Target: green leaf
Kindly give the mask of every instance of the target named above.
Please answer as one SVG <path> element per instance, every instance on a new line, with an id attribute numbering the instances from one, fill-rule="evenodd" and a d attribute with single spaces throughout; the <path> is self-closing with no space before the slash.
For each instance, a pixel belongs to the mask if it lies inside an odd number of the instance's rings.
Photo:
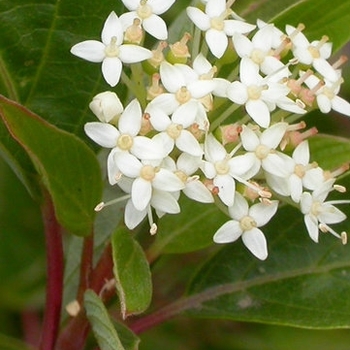
<path id="1" fill-rule="evenodd" d="M 181 210 L 180 214 L 174 215 L 167 215 L 159 221 L 159 226 L 157 231 L 156 240 L 149 252 L 150 256 L 155 256 L 161 253 L 183 253 L 195 251 L 206 247 L 212 244 L 212 237 L 219 226 L 225 221 L 226 217 L 215 205 L 209 204 L 204 204 L 192 201 L 186 197 L 183 196 L 180 201 Z"/>
<path id="2" fill-rule="evenodd" d="M 328 170 L 332 170 L 337 168 L 341 166 L 342 164 L 350 162 L 350 140 L 345 138 L 338 137 L 329 135 L 316 135 L 318 136 L 309 139 L 310 147 L 310 152 L 313 158 L 312 160 L 317 162 L 323 169 Z"/>
<path id="3" fill-rule="evenodd" d="M 84 303 L 87 317 L 92 327 L 93 332 L 101 350 L 126 350 L 120 340 L 106 309 L 103 303 L 96 293 L 91 290 L 87 290 L 84 295 Z"/>
<path id="4" fill-rule="evenodd" d="M 23 147 L 31 159 L 42 180 L 52 197 L 59 222 L 70 232 L 79 235 L 88 235 L 91 231 L 95 214 L 93 209 L 101 198 L 102 184 L 99 165 L 93 152 L 78 138 L 49 124 L 22 106 L 3 97 L 0 97 L 0 114 L 13 138 Z"/>
<path id="5" fill-rule="evenodd" d="M 3 350 L 29 350 L 33 349 L 29 347 L 25 344 L 18 340 L 7 336 L 2 334 L 0 334 L 0 348 Z"/>
<path id="6" fill-rule="evenodd" d="M 345 296 L 350 293 L 350 271 L 349 246 L 342 246 L 341 242 L 329 234 L 320 233 L 320 241 L 317 245 L 309 237 L 303 221 L 303 216 L 297 209 L 286 206 L 279 210 L 275 217 L 263 230 L 268 242 L 269 255 L 266 261 L 262 262 L 252 256 L 240 241 L 227 245 L 202 266 L 189 286 L 187 300 L 183 301 L 182 310 L 188 310 L 191 315 L 214 318 L 226 318 L 234 320 L 260 322 L 311 328 L 337 328 L 350 326 L 350 301 Z M 350 222 L 344 222 L 333 227 L 339 232 L 350 230 Z M 348 216 L 350 213 L 349 205 L 340 207 Z M 350 185 L 349 175 L 343 185 Z"/>
<path id="7" fill-rule="evenodd" d="M 333 52 L 336 52 L 348 42 L 350 38 L 350 31 L 343 29 L 347 28 L 350 20 L 350 1 L 336 0 L 331 1 L 327 0 L 308 0 L 299 2 L 286 10 L 270 20 L 278 27 L 283 30 L 286 24 L 296 26 L 300 23 L 306 24 L 305 32 L 310 42 L 314 40 L 319 40 L 323 35 L 327 35 L 333 44 Z"/>
<path id="8" fill-rule="evenodd" d="M 70 52 L 70 48 L 75 44 L 87 39 L 101 40 L 101 32 L 104 22 L 112 10 L 122 14 L 123 5 L 122 1 L 108 0 L 97 2 L 93 0 L 84 0 L 84 2 L 44 0 L 1 0 L 0 5 L 0 93 L 20 103 L 36 113 L 49 122 L 71 132 L 83 136 L 83 124 L 87 121 L 94 119 L 93 115 L 87 107 L 93 96 L 100 92 L 111 88 L 103 79 L 101 73 L 101 65 L 85 61 L 74 56 Z M 123 85 L 118 85 L 118 95 L 125 96 L 125 89 Z"/>
<path id="9" fill-rule="evenodd" d="M 119 322 L 114 322 L 114 326 L 125 349 L 126 350 L 137 350 L 140 342 L 140 340 L 131 330 L 121 323 Z"/>
<path id="10" fill-rule="evenodd" d="M 148 262 L 144 253 L 140 245 L 132 238 L 130 231 L 125 228 L 120 228 L 112 235 L 112 244 L 114 267 L 114 274 L 116 281 L 116 286 L 121 306 L 122 317 L 125 318 L 130 315 L 142 313 L 147 309 L 151 301 L 152 295 L 152 289 L 151 274 Z"/>

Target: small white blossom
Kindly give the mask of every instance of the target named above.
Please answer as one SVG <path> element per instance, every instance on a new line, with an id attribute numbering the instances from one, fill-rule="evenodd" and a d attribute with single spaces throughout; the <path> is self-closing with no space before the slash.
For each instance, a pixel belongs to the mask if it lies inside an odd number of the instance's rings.
<path id="1" fill-rule="evenodd" d="M 228 208 L 229 214 L 232 219 L 227 222 L 217 230 L 213 238 L 214 242 L 219 243 L 228 243 L 236 241 L 241 236 L 244 244 L 251 252 L 254 255 L 261 260 L 267 259 L 268 253 L 266 239 L 259 227 L 264 226 L 273 216 L 276 212 L 278 207 L 278 201 L 270 201 L 269 204 L 261 203 L 255 204 L 249 208 L 247 201 L 240 193 L 236 192 L 234 205 Z"/>
<path id="2" fill-rule="evenodd" d="M 168 36 L 167 26 L 163 19 L 159 15 L 167 11 L 173 4 L 176 0 L 122 0 L 123 4 L 131 11 L 121 15 L 120 19 L 123 25 L 124 30 L 125 30 L 132 25 L 135 18 L 139 19 L 145 31 L 152 35 L 154 37 L 159 40 L 166 40 Z"/>
<path id="3" fill-rule="evenodd" d="M 97 94 L 90 103 L 89 107 L 91 110 L 97 117 L 101 122 L 109 123 L 115 118 L 116 118 L 122 113 L 124 108 L 115 92 L 108 91 Z"/>
<path id="4" fill-rule="evenodd" d="M 211 52 L 218 58 L 222 57 L 228 45 L 228 40 L 227 36 L 231 36 L 235 33 L 248 33 L 253 30 L 255 26 L 239 20 L 226 19 L 232 14 L 232 10 L 227 7 L 226 0 L 208 0 L 205 8 L 205 12 L 203 12 L 199 9 L 194 7 L 187 7 L 187 14 L 192 21 L 201 31 L 205 31 L 205 39 Z"/>
<path id="5" fill-rule="evenodd" d="M 105 22 L 101 36 L 102 41 L 92 40 L 87 40 L 74 45 L 71 49 L 71 53 L 88 61 L 97 63 L 102 62 L 102 74 L 108 84 L 113 87 L 113 86 L 117 85 L 120 79 L 122 68 L 122 63 L 136 63 L 148 59 L 152 57 L 152 51 L 136 45 L 127 44 L 123 44 L 123 38 L 124 32 L 120 20 L 115 12 L 111 12 Z"/>
<path id="6" fill-rule="evenodd" d="M 317 243 L 319 238 L 319 229 L 323 232 L 330 232 L 339 239 L 343 239 L 343 237 L 335 232 L 328 224 L 340 223 L 346 219 L 346 215 L 334 206 L 333 204 L 338 204 L 349 203 L 350 201 L 325 201 L 325 200 L 332 188 L 335 179 L 332 179 L 327 181 L 321 186 L 310 194 L 309 192 L 304 192 L 301 196 L 300 205 L 301 211 L 304 215 L 304 221 L 310 237 L 314 241 Z"/>

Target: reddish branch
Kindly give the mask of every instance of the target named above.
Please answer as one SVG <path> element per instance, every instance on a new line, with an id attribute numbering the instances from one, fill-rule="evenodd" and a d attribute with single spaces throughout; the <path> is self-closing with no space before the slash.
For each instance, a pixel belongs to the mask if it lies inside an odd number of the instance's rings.
<path id="1" fill-rule="evenodd" d="M 46 243 L 47 277 L 46 298 L 46 302 L 41 340 L 39 350 L 53 350 L 54 348 L 59 328 L 60 317 L 62 301 L 63 285 L 63 271 L 64 267 L 63 254 L 63 248 L 61 232 L 61 228 L 56 218 L 55 212 L 51 198 L 47 195 L 45 199 L 45 202 L 42 207 L 42 213 L 44 225 Z"/>

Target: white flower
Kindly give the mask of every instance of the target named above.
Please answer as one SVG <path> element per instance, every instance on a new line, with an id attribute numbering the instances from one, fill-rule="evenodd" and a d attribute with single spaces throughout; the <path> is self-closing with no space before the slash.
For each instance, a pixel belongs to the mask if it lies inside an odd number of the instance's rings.
<path id="1" fill-rule="evenodd" d="M 90 103 L 89 106 L 91 110 L 97 117 L 101 122 L 109 123 L 113 119 L 117 117 L 122 113 L 124 108 L 119 99 L 116 93 L 109 91 L 108 91 L 97 94 Z"/>
<path id="2" fill-rule="evenodd" d="M 290 25 L 286 25 L 286 31 L 290 38 L 293 44 L 292 50 L 294 55 L 302 64 L 311 65 L 322 75 L 329 80 L 334 81 L 338 79 L 338 75 L 335 69 L 329 64 L 327 60 L 331 55 L 332 48 L 332 44 L 327 42 L 329 37 L 323 36 L 320 41 L 314 41 L 310 43 L 306 37 L 301 31 L 304 27 L 300 24 L 298 28 L 296 28 Z"/>
<path id="3" fill-rule="evenodd" d="M 183 182 L 185 186 L 182 190 L 187 197 L 199 202 L 204 203 L 213 203 L 214 201 L 213 197 L 211 193 L 207 187 L 201 182 L 198 175 L 193 175 L 199 168 L 202 163 L 201 157 L 197 156 L 193 156 L 186 153 L 182 153 L 178 158 L 176 162 L 170 157 L 165 158 L 163 162 L 165 167 L 175 173 Z"/>
<path id="4" fill-rule="evenodd" d="M 288 68 L 283 69 L 284 65 L 281 61 L 274 56 L 273 46 L 275 37 L 275 31 L 276 29 L 273 24 L 266 24 L 265 26 L 257 31 L 250 41 L 246 36 L 236 32 L 233 37 L 233 43 L 237 53 L 241 57 L 248 57 L 256 64 L 257 64 L 262 72 L 267 75 L 279 71 L 274 77 L 275 80 L 279 80 L 290 75 Z"/>
<path id="5" fill-rule="evenodd" d="M 344 234 L 340 235 L 333 230 L 328 224 L 333 224 L 341 222 L 346 219 L 346 215 L 334 206 L 333 204 L 340 204 L 349 203 L 350 201 L 325 201 L 325 200 L 332 188 L 335 179 L 332 179 L 327 181 L 321 186 L 310 194 L 311 193 L 305 192 L 301 195 L 300 205 L 301 211 L 304 215 L 304 221 L 310 237 L 313 241 L 318 242 L 319 233 L 319 229 L 323 232 L 329 232 L 338 238 L 344 240 Z"/>
<path id="6" fill-rule="evenodd" d="M 280 100 L 281 103 L 285 102 L 286 95 L 290 92 L 289 88 L 284 85 L 266 80 L 259 73 L 259 68 L 249 57 L 243 57 L 240 63 L 240 81 L 233 81 L 227 90 L 227 95 L 229 99 L 238 104 L 242 105 L 244 104 L 247 112 L 254 121 L 260 126 L 266 128 L 270 125 L 270 110 L 275 109 L 276 105 Z"/>
<path id="7" fill-rule="evenodd" d="M 213 238 L 214 242 L 219 243 L 228 243 L 236 241 L 241 236 L 244 244 L 255 256 L 261 260 L 265 260 L 268 255 L 266 239 L 259 227 L 264 226 L 273 216 L 276 212 L 278 207 L 278 201 L 272 201 L 268 204 L 261 203 L 255 204 L 249 208 L 247 201 L 245 199 L 240 193 L 236 192 L 234 205 L 228 208 L 229 214 L 232 219 L 227 222 L 217 230 Z"/>
<path id="8" fill-rule="evenodd" d="M 112 149 L 108 157 L 107 163 L 109 181 L 112 185 L 115 184 L 120 175 L 114 160 L 116 152 L 129 152 L 141 159 L 162 159 L 164 156 L 164 151 L 158 147 L 158 143 L 147 137 L 138 135 L 141 128 L 142 116 L 141 106 L 135 98 L 125 109 L 118 121 L 118 128 L 110 124 L 98 122 L 92 122 L 85 124 L 84 129 L 87 135 L 98 144 L 103 147 Z"/>
<path id="9" fill-rule="evenodd" d="M 218 196 L 226 206 L 232 206 L 234 202 L 235 188 L 235 178 L 242 182 L 241 177 L 253 167 L 253 158 L 245 157 L 244 155 L 232 157 L 234 152 L 230 154 L 227 153 L 223 145 L 218 142 L 212 134 L 208 134 L 206 138 L 204 146 L 205 154 L 205 160 L 201 168 L 203 172 L 208 179 L 213 179 L 213 185 L 219 189 Z"/>
<path id="10" fill-rule="evenodd" d="M 124 33 L 121 22 L 115 12 L 111 12 L 111 13 L 106 20 L 101 35 L 102 42 L 95 40 L 89 40 L 78 43 L 71 48 L 71 53 L 88 61 L 97 63 L 102 62 L 102 73 L 107 83 L 111 86 L 117 85 L 120 79 L 122 68 L 122 63 L 136 63 L 148 59 L 152 57 L 152 51 L 136 45 L 123 45 L 123 35 Z"/>
<path id="11" fill-rule="evenodd" d="M 242 126 L 241 139 L 243 147 L 247 152 L 242 156 L 246 162 L 252 164 L 246 175 L 247 177 L 251 178 L 259 172 L 261 167 L 267 172 L 277 176 L 283 177 L 288 176 L 290 167 L 286 166 L 290 161 L 290 157 L 276 150 L 276 148 L 280 143 L 287 129 L 288 123 L 281 122 L 271 126 L 262 133 L 258 134 L 245 125 Z"/>
<path id="12" fill-rule="evenodd" d="M 154 129 L 160 132 L 152 138 L 154 140 L 160 142 L 166 154 L 169 154 L 173 149 L 175 144 L 179 150 L 195 156 L 202 156 L 203 151 L 197 140 L 191 132 L 185 129 L 194 123 L 195 119 L 195 115 L 191 114 L 191 112 L 195 107 L 195 102 L 191 101 L 179 107 L 173 114 L 171 118 L 161 110 L 155 109 L 151 106 L 146 110 L 150 115 L 150 122 Z"/>
<path id="13" fill-rule="evenodd" d="M 140 19 L 142 25 L 145 31 L 152 35 L 154 37 L 159 40 L 166 40 L 168 36 L 167 27 L 164 21 L 159 15 L 167 11 L 171 7 L 175 0 L 122 0 L 123 4 L 131 11 L 121 15 L 120 19 L 123 25 L 124 30 L 125 30 L 132 25 L 135 18 Z"/>
<path id="14" fill-rule="evenodd" d="M 227 36 L 231 36 L 235 33 L 248 33 L 253 30 L 255 26 L 239 20 L 225 19 L 232 14 L 232 10 L 227 7 L 226 0 L 208 0 L 205 9 L 205 13 L 199 9 L 194 7 L 187 7 L 187 14 L 192 21 L 201 31 L 205 31 L 205 39 L 211 52 L 218 58 L 222 57 L 228 45 L 228 40 Z"/>
<path id="15" fill-rule="evenodd" d="M 135 180 L 133 181 L 131 191 L 131 199 L 134 206 L 137 210 L 142 211 L 149 205 L 152 197 L 152 189 L 169 192 L 175 192 L 184 188 L 183 182 L 173 173 L 167 169 L 163 168 L 156 164 L 161 162 L 150 163 L 152 162 L 141 161 L 133 155 L 126 152 L 117 152 L 114 157 L 118 168 L 122 174 Z"/>
<path id="16" fill-rule="evenodd" d="M 319 88 L 315 91 L 317 104 L 319 108 L 322 113 L 330 113 L 331 109 L 350 117 L 350 103 L 341 97 L 337 96 L 340 90 L 340 86 L 343 80 L 340 76 L 336 82 L 330 82 L 329 80 L 325 79 L 322 85 L 321 80 L 314 75 L 310 75 L 305 81 L 306 84 L 311 90 L 319 85 Z"/>

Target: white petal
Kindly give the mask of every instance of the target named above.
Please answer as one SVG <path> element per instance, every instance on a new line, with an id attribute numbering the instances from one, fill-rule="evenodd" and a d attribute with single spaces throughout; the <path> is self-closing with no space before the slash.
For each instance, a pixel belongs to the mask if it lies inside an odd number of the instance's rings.
<path id="1" fill-rule="evenodd" d="M 310 158 L 309 145 L 307 140 L 306 140 L 302 142 L 295 148 L 295 149 L 292 156 L 296 163 L 298 164 L 307 165 L 309 162 Z"/>
<path id="2" fill-rule="evenodd" d="M 241 105 L 245 104 L 248 98 L 248 96 L 247 89 L 245 85 L 238 81 L 234 81 L 228 86 L 227 91 L 227 95 L 230 100 L 236 103 Z"/>
<path id="3" fill-rule="evenodd" d="M 240 135 L 241 137 L 241 139 L 244 149 L 248 151 L 255 151 L 256 147 L 258 147 L 260 143 L 259 137 L 257 135 L 253 130 L 245 125 L 242 125 L 243 130 Z"/>
<path id="4" fill-rule="evenodd" d="M 141 211 L 145 209 L 149 203 L 151 199 L 152 191 L 152 187 L 151 182 L 147 181 L 142 178 L 136 178 L 132 186 L 132 191 L 131 193 L 133 205 L 134 205 L 136 209 Z"/>
<path id="5" fill-rule="evenodd" d="M 290 188 L 288 180 L 288 178 L 284 177 L 279 177 L 274 175 L 267 172 L 265 172 L 265 176 L 268 186 L 274 191 L 279 194 L 283 196 L 289 196 L 290 194 Z"/>
<path id="6" fill-rule="evenodd" d="M 332 100 L 331 99 L 332 109 L 347 116 L 350 116 L 350 103 L 342 98 L 338 96 L 335 96 Z"/>
<path id="7" fill-rule="evenodd" d="M 147 213 L 147 207 L 141 211 L 136 209 L 132 202 L 132 200 L 128 200 L 127 204 L 126 204 L 124 216 L 125 225 L 131 230 L 133 229 L 140 224 L 142 220 L 146 217 Z"/>
<path id="8" fill-rule="evenodd" d="M 166 89 L 166 90 L 170 92 L 175 93 L 183 86 L 187 85 L 185 80 L 179 68 L 165 61 L 161 63 L 160 68 L 160 74 L 162 83 Z"/>
<path id="9" fill-rule="evenodd" d="M 181 134 L 180 135 L 175 141 L 175 143 L 178 149 L 191 155 L 196 156 L 201 156 L 203 153 L 203 151 L 199 144 L 197 139 L 196 139 L 192 133 L 186 130 L 182 130 Z"/>
<path id="10" fill-rule="evenodd" d="M 188 16 L 191 20 L 201 31 L 205 31 L 209 29 L 210 27 L 210 17 L 197 8 L 193 7 L 189 6 L 191 7 L 187 7 L 186 11 Z"/>
<path id="11" fill-rule="evenodd" d="M 221 143 L 211 134 L 208 134 L 206 138 L 204 146 L 205 150 L 205 156 L 206 160 L 213 162 L 221 161 L 224 160 L 227 155 L 227 153 L 225 149 Z"/>
<path id="12" fill-rule="evenodd" d="M 228 39 L 226 35 L 223 31 L 219 31 L 215 29 L 209 29 L 205 34 L 205 38 L 209 48 L 213 55 L 217 57 L 217 58 L 221 58 L 225 52 L 228 45 Z"/>
<path id="13" fill-rule="evenodd" d="M 119 57 L 122 62 L 125 63 L 129 64 L 130 63 L 134 63 L 143 61 L 152 57 L 152 52 L 149 50 L 144 48 L 137 45 L 127 44 L 123 45 L 121 45 L 119 49 Z"/>
<path id="14" fill-rule="evenodd" d="M 265 260 L 266 259 L 268 255 L 266 238 L 265 237 L 261 230 L 257 228 L 252 228 L 254 229 L 244 232 L 242 236 L 242 240 L 246 247 L 250 250 L 252 254 L 261 260 Z"/>
<path id="15" fill-rule="evenodd" d="M 187 175 L 189 176 L 196 172 L 201 165 L 202 161 L 201 157 L 197 156 L 193 156 L 187 153 L 182 153 L 178 158 L 176 163 L 178 170 L 182 171 Z"/>
<path id="16" fill-rule="evenodd" d="M 262 168 L 268 172 L 274 175 L 283 177 L 288 175 L 288 170 L 290 167 L 288 166 L 288 162 L 290 159 L 287 155 L 280 153 L 270 153 L 266 158 L 261 161 L 262 163 Z"/>
<path id="17" fill-rule="evenodd" d="M 167 156 L 174 148 L 175 143 L 173 139 L 165 132 L 162 132 L 157 134 L 151 139 L 158 145 L 158 149 L 163 151 L 163 156 Z"/>
<path id="18" fill-rule="evenodd" d="M 249 209 L 249 213 L 248 215 L 252 217 L 255 221 L 257 223 L 257 227 L 260 227 L 266 225 L 271 219 L 275 214 L 278 208 L 278 201 L 274 200 L 270 202 L 272 203 L 267 204 L 261 203 L 255 204 Z"/>
<path id="19" fill-rule="evenodd" d="M 238 192 L 235 193 L 235 198 L 234 205 L 228 208 L 229 214 L 232 218 L 238 221 L 239 221 L 244 217 L 248 215 L 249 206 L 245 198 Z"/>
<path id="20" fill-rule="evenodd" d="M 316 96 L 317 103 L 319 108 L 322 113 L 329 113 L 332 107 L 330 99 L 325 95 L 324 94 L 320 94 Z"/>
<path id="21" fill-rule="evenodd" d="M 114 157 L 116 164 L 122 173 L 126 176 L 133 178 L 135 178 L 139 176 L 141 168 L 142 168 L 142 164 L 135 156 L 130 154 L 127 152 L 117 152 Z"/>
<path id="22" fill-rule="evenodd" d="M 225 205 L 230 206 L 232 206 L 234 202 L 235 192 L 235 182 L 233 178 L 231 176 L 227 175 L 218 175 L 214 178 L 213 182 L 214 186 L 217 186 L 219 191 L 218 194 L 219 197 Z"/>
<path id="23" fill-rule="evenodd" d="M 204 160 L 201 166 L 202 167 L 200 167 L 207 179 L 213 179 L 216 175 L 216 170 L 214 164 L 210 162 L 205 161 Z"/>
<path id="24" fill-rule="evenodd" d="M 183 183 L 178 177 L 178 176 L 171 172 L 171 171 L 164 169 L 161 168 L 156 174 L 154 179 L 153 180 L 153 185 L 155 189 L 166 191 L 174 192 L 182 189 L 185 187 Z"/>
<path id="25" fill-rule="evenodd" d="M 175 0 L 148 0 L 148 3 L 152 8 L 153 13 L 159 15 L 165 12 L 174 4 Z"/>
<path id="26" fill-rule="evenodd" d="M 213 80 L 199 80 L 192 82 L 188 85 L 188 89 L 190 92 L 192 97 L 196 99 L 202 98 L 213 91 L 215 87 L 215 84 Z"/>
<path id="27" fill-rule="evenodd" d="M 194 60 L 192 66 L 195 71 L 200 75 L 202 75 L 206 74 L 212 69 L 212 65 L 210 63 L 205 57 L 202 53 L 199 53 Z"/>
<path id="28" fill-rule="evenodd" d="M 292 37 L 294 38 L 292 40 L 294 45 L 303 47 L 304 48 L 310 47 L 309 46 L 310 44 L 308 40 L 305 35 L 301 32 L 299 32 L 295 34 L 296 28 L 290 25 L 286 25 L 286 32 L 289 36 L 293 33 L 294 33 Z"/>
<path id="29" fill-rule="evenodd" d="M 95 122 L 92 122 L 85 124 L 84 129 L 85 133 L 94 141 L 98 144 L 103 147 L 110 148 L 116 147 L 116 143 L 118 138 L 120 134 L 118 130 L 113 126 L 109 124 L 105 123 Z"/>
<path id="30" fill-rule="evenodd" d="M 112 37 L 116 37 L 116 44 L 119 46 L 123 41 L 123 31 L 122 24 L 118 17 L 114 11 L 112 11 L 106 20 L 101 35 L 102 41 L 105 45 L 109 45 L 111 41 Z"/>
<path id="31" fill-rule="evenodd" d="M 136 12 L 137 11 L 130 11 L 132 12 L 127 12 L 122 14 L 119 18 L 122 24 L 123 29 L 124 31 L 133 24 L 135 18 L 139 18 L 139 17 Z"/>
<path id="32" fill-rule="evenodd" d="M 227 98 L 227 91 L 228 87 L 232 84 L 227 80 L 222 78 L 214 78 L 213 80 L 215 84 L 215 86 L 213 91 L 213 95 L 220 97 Z"/>
<path id="33" fill-rule="evenodd" d="M 233 43 L 236 51 L 239 56 L 242 57 L 246 56 L 250 56 L 251 53 L 253 49 L 253 45 L 252 43 L 246 36 L 239 33 L 235 33 L 232 39 L 233 39 Z"/>
<path id="34" fill-rule="evenodd" d="M 267 104 L 260 100 L 248 100 L 245 106 L 247 112 L 254 121 L 260 126 L 264 128 L 267 128 L 270 124 L 270 114 Z"/>
<path id="35" fill-rule="evenodd" d="M 107 174 L 109 183 L 113 186 L 114 185 L 118 182 L 119 179 L 121 174 L 119 169 L 116 164 L 114 157 L 114 156 L 116 152 L 120 152 L 120 150 L 116 148 L 113 148 L 109 154 L 107 160 Z"/>
<path id="36" fill-rule="evenodd" d="M 324 59 L 320 58 L 318 58 L 313 60 L 313 65 L 316 70 L 327 79 L 331 81 L 337 81 L 339 77 L 336 70 L 331 66 L 329 62 Z"/>
<path id="37" fill-rule="evenodd" d="M 153 99 L 149 105 L 155 106 L 159 109 L 161 110 L 168 115 L 172 114 L 180 104 L 179 103 L 176 99 L 175 95 L 171 93 L 161 93 L 163 94 L 159 95 L 154 99 Z M 146 111 L 147 113 L 148 108 L 147 106 Z"/>
<path id="38" fill-rule="evenodd" d="M 341 222 L 345 220 L 346 219 L 346 215 L 341 211 L 337 208 L 332 205 L 325 203 L 322 206 L 323 210 L 318 216 L 319 220 L 322 222 L 329 224 L 333 224 Z"/>
<path id="39" fill-rule="evenodd" d="M 254 30 L 256 26 L 240 20 L 224 20 L 224 31 L 228 36 L 232 36 L 236 33 L 241 33 L 243 34 L 248 33 L 253 30 Z"/>
<path id="40" fill-rule="evenodd" d="M 196 201 L 203 203 L 213 203 L 214 199 L 211 193 L 208 189 L 201 181 L 197 180 L 191 180 L 187 182 L 186 186 L 183 190 L 184 194 L 188 197 Z"/>
<path id="41" fill-rule="evenodd" d="M 131 149 L 131 153 L 135 155 L 137 158 L 147 160 L 151 160 L 162 159 L 165 155 L 163 148 L 159 148 L 159 144 L 154 141 L 153 139 L 149 139 L 148 137 L 140 136 L 136 136 L 133 141 L 133 145 Z"/>
<path id="42" fill-rule="evenodd" d="M 293 52 L 294 56 L 302 63 L 307 65 L 311 65 L 313 61 L 313 57 L 308 49 L 303 47 L 297 47 Z"/>
<path id="43" fill-rule="evenodd" d="M 259 85 L 262 79 L 262 78 L 259 74 L 259 66 L 255 63 L 249 58 L 244 56 L 241 60 L 240 65 L 240 79 L 243 84 L 247 86 L 254 85 Z"/>
<path id="44" fill-rule="evenodd" d="M 118 125 L 120 132 L 128 134 L 132 136 L 136 136 L 139 132 L 141 128 L 142 114 L 142 112 L 140 104 L 137 100 L 138 99 L 133 99 L 126 107 L 120 118 L 119 117 Z"/>
<path id="45" fill-rule="evenodd" d="M 254 154 L 249 152 L 250 153 L 245 153 L 245 154 L 234 157 L 228 161 L 228 163 L 230 167 L 230 175 L 233 177 L 237 176 L 241 176 L 245 174 L 250 170 L 251 170 L 255 163 L 256 157 Z"/>
<path id="46" fill-rule="evenodd" d="M 205 11 L 211 18 L 220 16 L 226 9 L 226 0 L 208 0 L 206 6 Z"/>
<path id="47" fill-rule="evenodd" d="M 302 181 L 296 174 L 292 174 L 289 179 L 290 185 L 290 194 L 293 201 L 297 203 L 301 201 L 300 200 L 302 193 L 303 190 Z"/>
<path id="48" fill-rule="evenodd" d="M 181 105 L 176 109 L 171 118 L 174 123 L 179 124 L 186 128 L 193 124 L 198 110 L 198 102 L 194 101 L 188 101 L 188 102 L 182 105 Z"/>
<path id="49" fill-rule="evenodd" d="M 121 72 L 122 68 L 122 64 L 119 58 L 115 57 L 107 57 L 103 60 L 102 65 L 102 70 L 103 76 L 106 81 L 109 85 L 113 87 L 117 85 L 120 79 Z"/>
<path id="50" fill-rule="evenodd" d="M 70 51 L 72 54 L 76 56 L 91 62 L 97 63 L 103 61 L 105 57 L 105 45 L 102 43 L 98 41 L 94 40 L 88 40 L 79 43 L 73 46 Z"/>
<path id="51" fill-rule="evenodd" d="M 214 235 L 213 239 L 215 243 L 230 243 L 235 241 L 241 236 L 242 232 L 239 222 L 238 222 L 234 220 L 230 220 L 224 224 L 218 229 Z"/>
<path id="52" fill-rule="evenodd" d="M 166 192 L 153 189 L 153 192 L 151 200 L 151 205 L 157 210 L 161 211 L 165 213 L 173 214 L 177 214 L 180 212 L 180 208 L 178 203 L 177 201 L 172 194 Z"/>
<path id="53" fill-rule="evenodd" d="M 147 32 L 157 39 L 160 40 L 166 40 L 168 36 L 168 33 L 166 24 L 162 18 L 155 14 L 152 14 L 151 16 L 143 20 L 143 26 L 146 32 Z"/>
<path id="54" fill-rule="evenodd" d="M 159 109 L 157 105 L 151 103 L 147 106 L 146 111 L 150 116 L 150 122 L 153 128 L 158 131 L 165 131 L 167 127 L 171 124 L 171 120 L 169 116 L 160 108 Z"/>
<path id="55" fill-rule="evenodd" d="M 272 149 L 275 149 L 280 143 L 283 137 L 284 136 L 288 126 L 288 124 L 283 122 L 281 122 L 273 125 L 269 128 L 265 130 L 262 134 L 260 138 L 261 143 L 268 146 Z"/>
<path id="56" fill-rule="evenodd" d="M 308 231 L 309 235 L 314 242 L 318 243 L 319 230 L 318 227 L 318 222 L 314 216 L 309 215 L 305 215 L 304 218 L 304 222 Z"/>

